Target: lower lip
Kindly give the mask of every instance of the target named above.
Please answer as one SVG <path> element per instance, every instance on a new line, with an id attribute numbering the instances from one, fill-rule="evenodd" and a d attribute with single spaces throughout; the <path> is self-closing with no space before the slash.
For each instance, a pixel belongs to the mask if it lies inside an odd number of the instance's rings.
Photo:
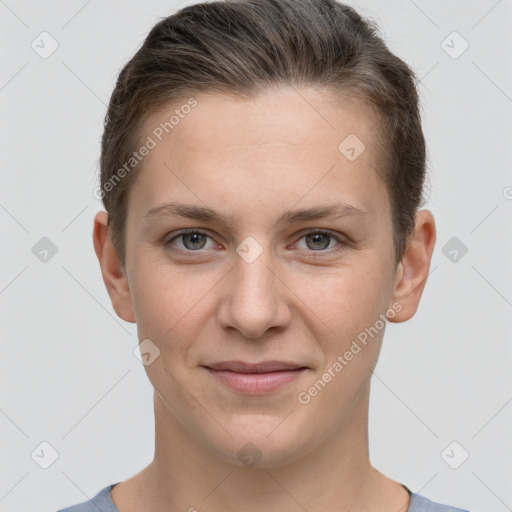
<path id="1" fill-rule="evenodd" d="M 300 376 L 306 370 L 305 368 L 294 370 L 280 371 L 265 373 L 240 373 L 224 370 L 217 370 L 206 368 L 210 373 L 224 385 L 233 390 L 247 394 L 261 394 L 274 391 L 288 384 Z"/>

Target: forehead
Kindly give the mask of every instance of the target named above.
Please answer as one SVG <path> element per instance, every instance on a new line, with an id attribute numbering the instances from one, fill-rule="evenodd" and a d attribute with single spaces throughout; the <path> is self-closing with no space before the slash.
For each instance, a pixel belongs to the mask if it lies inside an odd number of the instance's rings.
<path id="1" fill-rule="evenodd" d="M 338 150 L 338 143 L 351 133 L 363 139 L 368 150 L 372 142 L 370 137 L 375 126 L 375 110 L 358 100 L 339 97 L 327 92 L 311 88 L 299 89 L 285 86 L 264 91 L 249 99 L 243 97 L 210 93 L 184 97 L 167 104 L 147 118 L 141 130 L 143 138 L 151 134 L 157 142 L 182 144 L 215 147 L 225 144 L 228 138 L 231 145 L 240 147 L 255 144 L 289 144 L 309 148 L 313 147 Z M 192 101 L 196 106 L 190 107 Z"/>
<path id="2" fill-rule="evenodd" d="M 140 214 L 160 203 L 186 195 L 190 201 L 200 199 L 217 208 L 227 204 L 257 202 L 265 209 L 265 200 L 275 202 L 276 197 L 288 202 L 298 202 L 301 197 L 313 201 L 319 198 L 332 202 L 344 194 L 360 204 L 354 206 L 369 210 L 377 207 L 378 200 L 371 196 L 383 188 L 375 169 L 376 153 L 374 133 L 376 127 L 374 112 L 354 102 L 347 102 L 318 90 L 287 87 L 268 91 L 250 99 L 218 94 L 197 94 L 169 103 L 147 118 L 142 128 L 140 140 L 152 139 L 154 145 L 137 170 L 139 175 L 130 201 Z"/>

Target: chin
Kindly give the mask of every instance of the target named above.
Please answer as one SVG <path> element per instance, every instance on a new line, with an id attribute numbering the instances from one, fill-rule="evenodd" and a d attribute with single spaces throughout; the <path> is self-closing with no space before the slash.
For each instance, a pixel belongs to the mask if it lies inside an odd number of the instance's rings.
<path id="1" fill-rule="evenodd" d="M 237 422 L 232 421 L 227 429 L 231 433 L 232 437 L 226 434 L 222 441 L 210 439 L 209 442 L 219 458 L 228 463 L 243 468 L 261 469 L 266 468 L 284 466 L 297 460 L 306 454 L 314 446 L 307 447 L 311 442 L 311 436 L 300 436 L 298 428 L 289 428 L 293 425 L 284 417 L 279 419 L 269 416 L 257 417 L 246 415 Z"/>

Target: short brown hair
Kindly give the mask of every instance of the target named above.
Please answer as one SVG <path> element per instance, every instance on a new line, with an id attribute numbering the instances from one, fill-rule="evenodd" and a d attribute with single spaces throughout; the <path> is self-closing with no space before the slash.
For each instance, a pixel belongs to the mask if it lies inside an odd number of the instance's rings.
<path id="1" fill-rule="evenodd" d="M 142 124 L 149 115 L 165 103 L 194 93 L 217 92 L 234 96 L 254 97 L 257 93 L 279 85 L 308 86 L 331 92 L 340 97 L 355 98 L 373 108 L 379 119 L 376 131 L 380 141 L 380 170 L 390 198 L 396 262 L 400 261 L 405 250 L 408 236 L 414 229 L 416 212 L 421 203 L 425 176 L 426 151 L 420 116 L 415 74 L 409 66 L 387 49 L 373 20 L 363 18 L 351 7 L 332 0 L 220 0 L 191 5 L 159 21 L 152 29 L 138 51 L 122 69 L 111 97 L 105 121 L 101 147 L 100 167 L 101 195 L 106 211 L 114 245 L 124 266 L 126 259 L 125 236 L 128 195 L 136 176 L 135 172 L 123 173 L 123 178 L 114 183 L 115 175 L 130 158 L 137 145 Z"/>

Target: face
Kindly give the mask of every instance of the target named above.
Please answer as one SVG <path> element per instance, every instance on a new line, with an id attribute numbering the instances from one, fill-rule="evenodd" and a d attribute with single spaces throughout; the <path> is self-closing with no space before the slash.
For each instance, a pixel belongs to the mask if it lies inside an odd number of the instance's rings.
<path id="1" fill-rule="evenodd" d="M 155 113 L 145 122 L 142 139 L 149 136 L 157 143 L 143 160 L 129 199 L 126 241 L 126 271 L 131 303 L 140 341 L 149 339 L 157 359 L 144 367 L 161 403 L 196 442 L 222 458 L 240 465 L 239 449 L 258 451 L 262 464 L 281 464 L 304 455 L 350 424 L 376 364 L 384 331 L 385 315 L 400 308 L 393 299 L 396 271 L 393 247 L 390 204 L 385 185 L 375 170 L 378 160 L 373 141 L 374 118 L 367 112 L 351 108 L 315 90 L 283 88 L 248 101 L 221 95 L 195 95 L 197 103 L 160 142 L 153 131 L 181 105 L 174 103 Z M 251 369 L 264 373 L 243 375 L 240 368 L 228 363 L 223 371 L 211 367 L 233 360 L 250 364 L 275 361 L 279 367 Z"/>

